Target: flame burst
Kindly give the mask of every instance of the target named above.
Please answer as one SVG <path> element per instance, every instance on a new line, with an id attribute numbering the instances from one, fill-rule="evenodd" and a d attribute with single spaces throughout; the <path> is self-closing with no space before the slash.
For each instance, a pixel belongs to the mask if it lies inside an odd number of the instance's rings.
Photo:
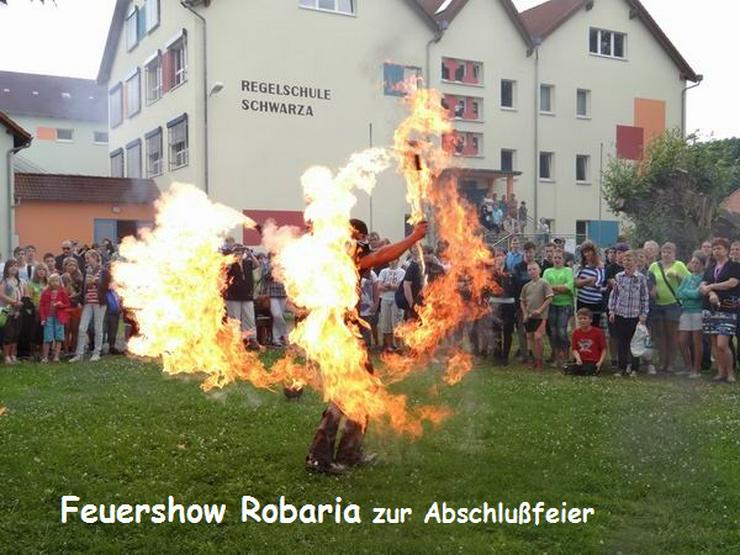
<path id="1" fill-rule="evenodd" d="M 402 153 L 399 166 L 407 182 L 407 198 L 414 211 L 411 216 L 412 223 L 425 218 L 424 212 L 429 211 L 433 217 L 439 238 L 447 242 L 446 258 L 450 261 L 446 272 L 423 289 L 424 304 L 416 310 L 420 319 L 403 323 L 396 333 L 411 351 L 407 356 L 392 355 L 384 357 L 393 380 L 402 379 L 415 368 L 427 363 L 444 338 L 463 322 L 478 319 L 488 311 L 488 307 L 479 302 L 485 292 L 497 289 L 492 272 L 492 256 L 481 235 L 474 232 L 480 227 L 475 210 L 460 197 L 454 175 L 441 180 L 442 171 L 450 166 L 450 155 L 436 144 L 436 138 L 453 131 L 446 112 L 442 106 L 440 94 L 432 90 L 420 90 L 408 97 L 412 107 L 411 114 L 398 128 L 394 137 L 395 150 Z M 452 386 L 472 368 L 472 359 L 468 354 L 458 350 L 449 359 L 445 381 Z M 463 288 L 467 298 L 463 300 Z"/>

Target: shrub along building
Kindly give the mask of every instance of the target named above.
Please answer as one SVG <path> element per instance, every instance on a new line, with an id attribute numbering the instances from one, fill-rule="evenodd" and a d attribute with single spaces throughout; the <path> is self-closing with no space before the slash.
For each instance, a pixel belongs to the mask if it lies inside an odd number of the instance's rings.
<path id="1" fill-rule="evenodd" d="M 113 176 L 150 177 L 164 190 L 174 181 L 193 182 L 214 200 L 244 211 L 259 221 L 270 215 L 282 223 L 300 223 L 303 200 L 299 176 L 313 164 L 339 168 L 354 150 L 391 144 L 393 131 L 406 114 L 399 82 L 415 77 L 441 92 L 456 129 L 454 137 L 440 138 L 453 155 L 460 187 L 471 200 L 479 199 L 490 186 L 498 193 L 513 192 L 528 204 L 530 217 L 549 219 L 554 233 L 588 235 L 605 242 L 615 239 L 618 222 L 601 203 L 600 168 L 610 155 L 639 160 L 646 142 L 666 128 L 682 127 L 687 82 L 700 80 L 638 0 L 552 0 L 520 14 L 509 0 L 367 0 L 202 1 L 117 0 L 98 80 L 109 88 L 110 170 Z M 403 235 L 406 209 L 402 179 L 386 171 L 371 198 L 361 195 L 355 214 L 392 240 Z"/>

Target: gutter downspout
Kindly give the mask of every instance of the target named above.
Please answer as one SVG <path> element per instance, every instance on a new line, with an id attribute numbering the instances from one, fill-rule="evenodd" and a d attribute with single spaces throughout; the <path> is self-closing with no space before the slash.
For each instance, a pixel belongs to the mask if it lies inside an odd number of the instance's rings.
<path id="1" fill-rule="evenodd" d="M 539 68 L 539 47 L 542 41 L 537 37 L 533 38 L 534 48 L 534 64 L 535 68 L 534 75 L 534 218 L 535 222 L 539 222 L 538 202 L 539 176 Z"/>
<path id="2" fill-rule="evenodd" d="M 440 23 L 438 30 L 433 38 L 427 42 L 426 46 L 425 73 L 426 88 L 430 89 L 431 75 L 430 61 L 431 57 L 431 49 L 432 45 L 438 43 L 442 38 L 445 31 L 447 27 L 447 21 Z"/>
<path id="3" fill-rule="evenodd" d="M 7 200 L 8 204 L 7 215 L 7 237 L 6 250 L 8 257 L 12 257 L 13 247 L 13 237 L 14 233 L 13 226 L 13 219 L 14 197 L 15 184 L 13 162 L 13 156 L 20 151 L 30 147 L 32 142 L 30 140 L 27 144 L 8 150 L 6 155 L 7 169 L 7 181 L 8 185 Z"/>
<path id="4" fill-rule="evenodd" d="M 187 0 L 181 0 L 180 4 L 198 18 L 203 23 L 203 86 L 204 102 L 203 106 L 204 114 L 204 135 L 205 139 L 204 144 L 204 191 L 207 196 L 209 195 L 209 138 L 208 97 L 208 71 L 207 38 L 207 26 L 206 19 L 192 8 L 190 4 Z"/>
<path id="5" fill-rule="evenodd" d="M 686 136 L 686 116 L 687 94 L 688 90 L 698 87 L 703 81 L 704 76 L 702 74 L 698 74 L 696 83 L 692 85 L 685 87 L 682 91 L 681 107 L 682 111 L 682 124 L 681 122 L 682 137 L 685 138 Z"/>

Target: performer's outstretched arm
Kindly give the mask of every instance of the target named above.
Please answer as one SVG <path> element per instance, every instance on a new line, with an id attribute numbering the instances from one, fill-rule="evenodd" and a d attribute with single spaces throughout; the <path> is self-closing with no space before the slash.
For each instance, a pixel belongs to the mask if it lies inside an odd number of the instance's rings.
<path id="1" fill-rule="evenodd" d="M 387 263 L 398 258 L 426 235 L 428 226 L 427 222 L 419 222 L 415 227 L 411 235 L 398 242 L 381 248 L 363 257 L 359 261 L 359 270 L 376 267 Z"/>

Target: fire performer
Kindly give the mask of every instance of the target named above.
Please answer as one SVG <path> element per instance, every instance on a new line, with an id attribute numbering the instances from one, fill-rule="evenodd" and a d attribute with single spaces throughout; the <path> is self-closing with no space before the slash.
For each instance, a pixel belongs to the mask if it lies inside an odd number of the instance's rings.
<path id="1" fill-rule="evenodd" d="M 307 470 L 331 474 L 341 474 L 349 467 L 370 464 L 375 458 L 375 454 L 363 454 L 362 445 L 367 422 L 358 422 L 346 418 L 343 433 L 335 454 L 336 437 L 344 414 L 337 404 L 331 402 L 324 412 L 308 452 L 305 465 Z M 426 236 L 428 224 L 420 221 L 409 236 L 398 242 L 372 252 L 366 240 L 368 233 L 367 225 L 362 221 L 354 218 L 350 222 L 352 229 L 352 237 L 355 242 L 354 249 L 354 258 L 358 273 L 358 298 L 360 283 L 359 276 L 364 270 L 388 263 L 400 257 L 404 253 Z M 355 312 L 348 319 L 348 325 L 367 325 L 359 321 L 359 305 Z M 366 370 L 372 374 L 373 369 L 368 352 Z"/>

